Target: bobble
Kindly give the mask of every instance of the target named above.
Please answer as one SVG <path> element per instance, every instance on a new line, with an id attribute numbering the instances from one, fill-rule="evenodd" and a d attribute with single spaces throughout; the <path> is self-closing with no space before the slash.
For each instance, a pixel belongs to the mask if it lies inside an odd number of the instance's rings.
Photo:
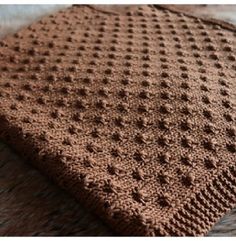
<path id="1" fill-rule="evenodd" d="M 147 156 L 145 152 L 141 150 L 138 150 L 138 151 L 134 153 L 134 159 L 139 162 L 146 162 L 146 156 Z"/>
<path id="2" fill-rule="evenodd" d="M 139 168 L 138 168 L 134 170 L 132 174 L 134 176 L 132 177 L 138 180 L 144 180 L 145 178 L 145 173 Z"/>
<path id="3" fill-rule="evenodd" d="M 182 177 L 183 184 L 187 186 L 188 187 L 192 185 L 193 185 L 193 184 L 195 180 L 195 176 L 191 173 L 188 173 Z"/>
<path id="4" fill-rule="evenodd" d="M 96 153 L 101 150 L 100 149 L 100 148 L 92 143 L 88 143 L 86 146 L 86 150 L 91 153 Z"/>
<path id="5" fill-rule="evenodd" d="M 37 49 L 36 48 L 32 48 L 28 50 L 28 54 L 31 56 L 35 56 L 37 52 Z"/>
<path id="6" fill-rule="evenodd" d="M 184 139 L 183 137 L 181 142 L 183 147 L 188 148 L 193 148 L 193 147 L 195 143 L 195 141 L 189 136 L 185 136 Z"/>
<path id="7" fill-rule="evenodd" d="M 51 112 L 51 117 L 55 119 L 59 118 L 64 115 L 63 114 L 60 110 L 55 109 L 57 110 Z"/>
<path id="8" fill-rule="evenodd" d="M 163 207 L 168 207 L 172 206 L 171 203 L 170 195 L 166 193 L 163 193 L 163 194 L 159 196 L 158 201 L 159 204 Z"/>
<path id="9" fill-rule="evenodd" d="M 25 116 L 24 118 L 23 116 L 22 122 L 27 123 L 32 123 L 32 121 L 29 116 Z"/>
<path id="10" fill-rule="evenodd" d="M 108 97 L 109 95 L 109 93 L 107 89 L 105 88 L 101 88 L 98 92 L 99 95 L 104 97 Z"/>
<path id="11" fill-rule="evenodd" d="M 96 103 L 96 107 L 100 109 L 106 109 L 109 105 L 107 101 L 105 100 L 100 100 Z"/>
<path id="12" fill-rule="evenodd" d="M 231 102 L 228 100 L 223 100 L 222 103 L 223 107 L 228 108 L 226 109 L 232 108 Z"/>
<path id="13" fill-rule="evenodd" d="M 169 120 L 167 119 L 164 119 L 160 120 L 158 124 L 160 129 L 163 130 L 169 130 L 171 126 L 171 124 Z"/>
<path id="14" fill-rule="evenodd" d="M 143 113 L 148 113 L 150 110 L 148 106 L 149 105 L 141 104 L 143 105 L 139 105 L 138 108 L 138 112 Z"/>
<path id="15" fill-rule="evenodd" d="M 236 135 L 236 129 L 233 127 L 229 128 L 226 130 L 228 136 L 232 138 L 234 138 Z"/>
<path id="16" fill-rule="evenodd" d="M 121 89 L 118 94 L 120 94 L 118 95 L 122 98 L 127 98 L 129 96 L 129 92 L 127 90 L 123 89 Z"/>
<path id="17" fill-rule="evenodd" d="M 181 129 L 185 131 L 190 130 L 192 128 L 193 124 L 190 119 L 188 119 L 186 120 L 181 122 Z"/>
<path id="18" fill-rule="evenodd" d="M 112 138 L 113 140 L 119 142 L 117 141 L 122 141 L 123 137 L 122 139 L 122 134 L 120 132 L 116 132 L 112 134 Z"/>
<path id="19" fill-rule="evenodd" d="M 161 77 L 165 78 L 169 77 L 169 74 L 165 72 L 162 72 L 161 75 Z"/>
<path id="20" fill-rule="evenodd" d="M 108 172 L 112 175 L 119 175 L 124 171 L 117 165 L 113 164 L 109 164 L 107 170 L 108 168 Z"/>
<path id="21" fill-rule="evenodd" d="M 165 164 L 170 164 L 171 162 L 171 155 L 167 152 L 168 153 L 161 154 L 159 157 L 160 163 Z"/>
<path id="22" fill-rule="evenodd" d="M 86 102 L 83 100 L 77 100 L 76 102 L 76 106 L 78 109 L 82 109 L 82 110 L 87 108 L 87 102 Z"/>
<path id="23" fill-rule="evenodd" d="M 134 199 L 135 200 L 143 204 L 145 204 L 148 198 L 147 199 L 147 194 L 142 190 L 141 190 L 136 187 L 136 189 L 135 187 L 132 194 Z"/>
<path id="24" fill-rule="evenodd" d="M 205 140 L 203 143 L 204 148 L 210 151 L 215 151 L 217 146 L 217 141 L 215 139 L 211 139 L 209 140 Z"/>
<path id="25" fill-rule="evenodd" d="M 122 103 L 117 106 L 117 107 L 120 112 L 128 112 L 129 108 L 129 105 L 125 103 Z"/>
<path id="26" fill-rule="evenodd" d="M 40 98 L 37 98 L 37 102 L 42 105 L 45 105 L 46 104 L 46 100 L 42 97 L 38 97 Z"/>
<path id="27" fill-rule="evenodd" d="M 106 120 L 104 115 L 99 115 L 98 117 L 98 115 L 94 117 L 94 120 L 96 124 L 100 124 L 105 125 L 106 124 Z"/>
<path id="28" fill-rule="evenodd" d="M 143 99 L 150 99 L 150 92 L 146 91 L 143 91 L 139 93 L 139 97 Z"/>
<path id="29" fill-rule="evenodd" d="M 140 128 L 144 128 L 148 126 L 148 122 L 147 118 L 143 117 L 140 117 L 137 121 L 137 126 Z"/>
<path id="30" fill-rule="evenodd" d="M 48 81 L 51 82 L 55 82 L 56 80 L 56 76 L 54 75 L 49 75 L 47 78 Z"/>
<path id="31" fill-rule="evenodd" d="M 206 104 L 210 104 L 211 102 L 210 98 L 209 97 L 204 95 L 202 98 L 202 102 Z"/>
<path id="32" fill-rule="evenodd" d="M 23 90 L 24 89 L 28 91 L 32 91 L 32 85 L 28 83 L 29 84 L 24 84 L 23 86 Z"/>
<path id="33" fill-rule="evenodd" d="M 158 174 L 158 178 L 161 184 L 168 184 L 170 180 L 170 177 L 167 172 L 161 171 L 159 175 Z"/>
<path id="34" fill-rule="evenodd" d="M 21 94 L 17 95 L 16 99 L 19 101 L 23 101 L 26 100 L 26 96 L 24 94 Z"/>
<path id="35" fill-rule="evenodd" d="M 172 94 L 169 92 L 164 91 L 160 93 L 160 98 L 164 100 L 170 100 L 172 98 Z"/>
<path id="36" fill-rule="evenodd" d="M 162 86 L 160 87 L 166 88 L 170 88 L 171 86 L 170 82 L 166 80 L 162 80 L 160 85 Z"/>
<path id="37" fill-rule="evenodd" d="M 236 151 L 236 143 L 227 143 L 226 146 L 227 150 L 231 153 L 235 153 Z"/>
<path id="38" fill-rule="evenodd" d="M 141 84 L 142 84 L 143 87 L 149 87 L 151 84 L 152 83 L 148 80 L 143 80 Z"/>
<path id="39" fill-rule="evenodd" d="M 88 157 L 86 157 L 83 161 L 85 167 L 92 167 L 92 169 L 95 165 L 95 162 L 92 158 Z"/>
<path id="40" fill-rule="evenodd" d="M 184 113 L 186 115 L 191 115 L 193 111 L 192 107 L 189 105 L 187 105 L 182 108 L 182 113 Z"/>
<path id="41" fill-rule="evenodd" d="M 89 91 L 88 88 L 81 88 L 79 89 L 78 90 L 78 94 L 82 96 L 88 96 Z"/>
<path id="42" fill-rule="evenodd" d="M 63 98 L 59 98 L 61 99 L 56 100 L 56 105 L 59 107 L 63 107 L 67 106 L 67 99 Z"/>
<path id="43" fill-rule="evenodd" d="M 207 169 L 213 169 L 217 167 L 217 160 L 216 159 L 212 157 L 209 157 L 205 159 L 205 165 Z"/>
<path id="44" fill-rule="evenodd" d="M 82 179 L 84 187 L 89 188 L 91 188 L 95 186 L 95 184 L 92 178 L 92 177 L 89 176 L 85 174 Z"/>
<path id="45" fill-rule="evenodd" d="M 97 138 L 101 137 L 100 136 L 100 132 L 96 127 L 91 133 L 92 137 Z"/>
<path id="46" fill-rule="evenodd" d="M 118 194 L 118 191 L 121 189 L 120 186 L 118 186 L 116 182 L 112 180 L 108 179 L 109 180 L 105 180 L 104 184 L 103 189 L 105 192 L 110 193 Z"/>
<path id="47" fill-rule="evenodd" d="M 145 134 L 139 133 L 135 138 L 137 143 L 142 144 L 146 144 L 147 142 L 147 136 Z"/>
<path id="48" fill-rule="evenodd" d="M 42 141 L 48 141 L 49 139 L 48 134 L 46 132 L 42 132 L 39 136 L 39 139 Z"/>
<path id="49" fill-rule="evenodd" d="M 234 116 L 228 113 L 227 113 L 223 115 L 225 116 L 223 117 L 227 120 L 225 121 L 232 122 L 234 120 Z"/>
<path id="50" fill-rule="evenodd" d="M 67 82 L 73 82 L 74 79 L 72 75 L 68 75 L 64 77 L 64 80 Z"/>
<path id="51" fill-rule="evenodd" d="M 215 125 L 211 123 L 207 124 L 204 126 L 204 131 L 208 134 L 214 134 L 216 129 Z"/>
<path id="52" fill-rule="evenodd" d="M 205 109 L 207 110 L 203 110 L 203 113 L 204 117 L 210 120 L 214 119 L 213 118 L 213 112 L 209 109 Z"/>
<path id="53" fill-rule="evenodd" d="M 76 126 L 72 125 L 68 128 L 69 133 L 72 134 L 72 135 L 77 133 L 77 129 Z"/>
<path id="54" fill-rule="evenodd" d="M 181 98 L 183 101 L 187 101 L 186 102 L 191 100 L 191 96 L 187 93 L 183 93 L 181 96 Z"/>
<path id="55" fill-rule="evenodd" d="M 119 127 L 125 127 L 125 121 L 123 117 L 119 116 L 120 117 L 115 118 L 115 124 Z"/>
<path id="56" fill-rule="evenodd" d="M 72 119 L 77 122 L 79 122 L 83 121 L 84 117 L 84 115 L 82 113 L 78 112 L 74 114 L 73 113 Z"/>
<path id="57" fill-rule="evenodd" d="M 188 166 L 194 166 L 195 164 L 193 160 L 193 157 L 190 155 L 185 155 L 187 156 L 183 156 L 180 158 L 182 163 Z"/>
<path id="58" fill-rule="evenodd" d="M 163 104 L 165 105 L 160 106 L 160 112 L 164 114 L 168 114 L 171 113 L 172 109 L 172 106 L 168 104 Z"/>
<path id="59" fill-rule="evenodd" d="M 126 78 L 124 79 L 122 79 L 121 82 L 123 85 L 129 85 L 130 84 L 130 80 Z"/>
<path id="60" fill-rule="evenodd" d="M 11 110 L 18 110 L 18 106 L 15 102 L 14 104 L 11 104 L 10 107 Z"/>
<path id="61" fill-rule="evenodd" d="M 72 142 L 70 138 L 69 137 L 65 137 L 67 138 L 64 138 L 63 143 L 62 141 L 63 145 L 67 145 L 72 146 Z"/>
<path id="62" fill-rule="evenodd" d="M 169 146 L 171 140 L 167 137 L 165 136 L 160 136 L 157 141 L 160 146 L 164 147 L 165 146 Z"/>
<path id="63" fill-rule="evenodd" d="M 122 150 L 118 147 L 114 148 L 111 150 L 111 155 L 115 157 L 122 157 Z"/>

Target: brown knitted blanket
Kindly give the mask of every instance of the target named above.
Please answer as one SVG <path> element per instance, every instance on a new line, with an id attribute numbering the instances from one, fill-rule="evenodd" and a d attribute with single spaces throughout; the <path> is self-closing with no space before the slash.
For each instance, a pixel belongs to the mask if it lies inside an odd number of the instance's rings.
<path id="1" fill-rule="evenodd" d="M 22 156 L 30 161 L 71 193 L 85 205 L 98 214 L 117 232 L 127 235 L 200 235 L 206 233 L 213 224 L 228 210 L 236 204 L 236 185 L 235 105 L 236 101 L 235 64 L 235 28 L 227 25 L 210 22 L 165 9 L 147 6 L 119 8 L 113 12 L 86 6 L 74 6 L 57 14 L 47 17 L 1 42 L 0 59 L 1 72 L 0 91 L 0 135 L 3 140 L 14 146 Z"/>

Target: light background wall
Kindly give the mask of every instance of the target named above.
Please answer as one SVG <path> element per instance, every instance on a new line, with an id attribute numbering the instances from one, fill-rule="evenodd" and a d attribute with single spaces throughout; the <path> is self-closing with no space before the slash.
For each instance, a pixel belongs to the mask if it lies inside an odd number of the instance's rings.
<path id="1" fill-rule="evenodd" d="M 5 36 L 7 34 L 15 32 L 20 28 L 29 24 L 43 16 L 54 12 L 59 10 L 60 9 L 67 7 L 71 5 L 49 5 L 51 4 L 45 5 L 24 5 L 21 4 L 17 5 L 0 5 L 0 38 Z"/>

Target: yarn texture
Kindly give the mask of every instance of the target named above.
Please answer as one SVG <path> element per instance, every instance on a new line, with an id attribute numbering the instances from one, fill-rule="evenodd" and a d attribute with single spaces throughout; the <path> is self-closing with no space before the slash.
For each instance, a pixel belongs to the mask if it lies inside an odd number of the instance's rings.
<path id="1" fill-rule="evenodd" d="M 161 7 L 147 6 L 134 6 L 112 11 L 104 10 L 89 6 L 74 6 L 52 15 L 48 16 L 0 42 L 0 137 L 18 151 L 21 155 L 71 193 L 83 204 L 95 212 L 119 234 L 130 235 L 163 236 L 203 235 L 229 210 L 236 204 L 236 142 L 235 136 L 236 74 L 236 32 L 234 27 L 190 16 Z"/>

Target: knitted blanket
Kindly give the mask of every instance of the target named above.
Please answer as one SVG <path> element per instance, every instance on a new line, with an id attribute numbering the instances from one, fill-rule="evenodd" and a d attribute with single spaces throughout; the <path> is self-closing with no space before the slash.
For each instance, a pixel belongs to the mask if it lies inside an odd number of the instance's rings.
<path id="1" fill-rule="evenodd" d="M 236 203 L 235 136 L 235 46 L 235 30 L 233 26 L 207 21 L 166 9 L 147 6 L 126 8 L 115 11 L 98 10 L 87 6 L 76 6 L 47 17 L 1 42 L 0 59 L 1 72 L 0 93 L 0 135 L 2 139 L 15 147 L 21 155 L 47 174 L 84 204 L 99 215 L 117 232 L 126 235 L 200 235 L 206 233 L 219 218 Z"/>
<path id="2" fill-rule="evenodd" d="M 91 214 L 89 210 L 80 205 L 73 197 L 53 183 L 46 177 L 27 162 L 21 159 L 6 146 L 0 143 L 0 181 L 1 205 L 0 214 L 1 218 L 0 225 L 0 235 L 3 236 L 92 236 L 101 236 L 118 235 L 112 232 L 108 225 L 104 225 L 101 219 Z M 219 221 L 210 231 L 207 236 L 236 236 L 235 219 L 236 209 L 234 208 Z"/>

